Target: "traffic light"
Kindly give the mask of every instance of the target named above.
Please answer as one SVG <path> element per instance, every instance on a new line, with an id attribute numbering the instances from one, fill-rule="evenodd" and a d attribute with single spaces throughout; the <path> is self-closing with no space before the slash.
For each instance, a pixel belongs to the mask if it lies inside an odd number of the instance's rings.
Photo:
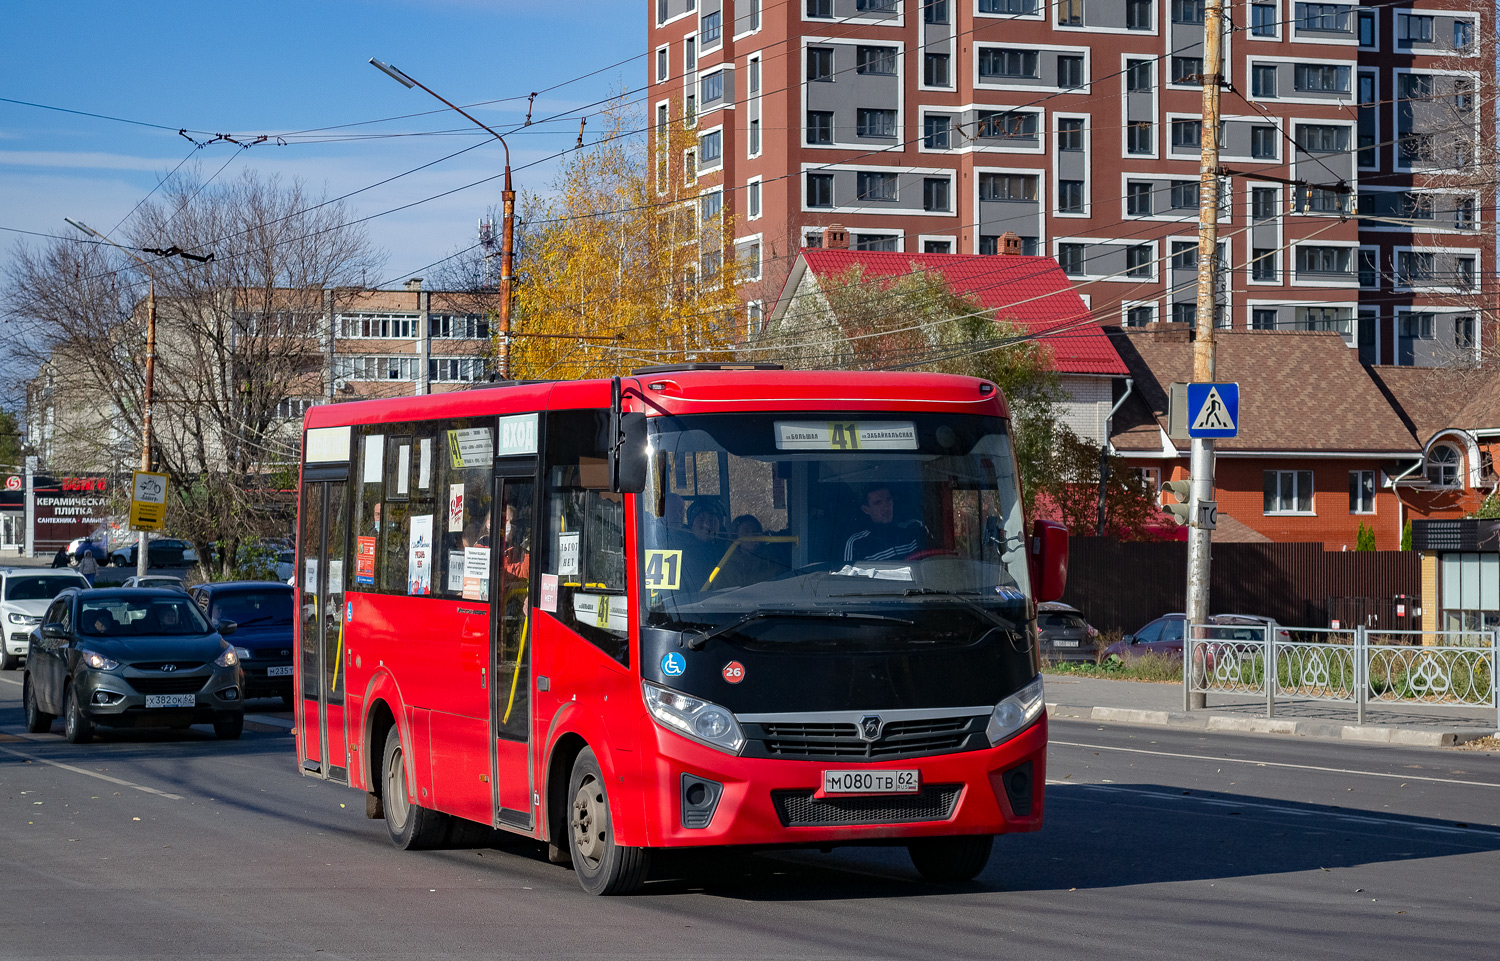
<path id="1" fill-rule="evenodd" d="M 1176 499 L 1176 503 L 1162 504 L 1162 510 L 1170 516 L 1177 524 L 1185 526 L 1189 523 L 1190 502 L 1192 481 L 1188 479 L 1167 482 L 1162 485 L 1163 490 L 1173 495 Z"/>

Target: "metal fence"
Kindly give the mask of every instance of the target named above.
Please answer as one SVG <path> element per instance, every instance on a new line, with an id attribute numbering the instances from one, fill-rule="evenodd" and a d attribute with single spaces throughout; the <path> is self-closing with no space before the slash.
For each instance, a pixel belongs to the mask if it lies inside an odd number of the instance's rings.
<path id="1" fill-rule="evenodd" d="M 1190 626 L 1186 640 L 1184 683 L 1190 693 L 1211 693 L 1265 697 L 1267 717 L 1274 716 L 1278 699 L 1340 701 L 1355 704 L 1358 722 L 1364 724 L 1369 703 L 1417 704 L 1435 707 L 1495 707 L 1500 730 L 1500 631 L 1376 631 L 1361 625 L 1345 630 L 1267 626 L 1203 624 Z"/>

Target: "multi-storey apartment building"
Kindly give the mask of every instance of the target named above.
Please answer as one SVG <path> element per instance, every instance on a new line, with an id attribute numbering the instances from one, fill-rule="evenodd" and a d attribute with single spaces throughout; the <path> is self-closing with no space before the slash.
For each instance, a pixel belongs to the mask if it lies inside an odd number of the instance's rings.
<path id="1" fill-rule="evenodd" d="M 1028 251 L 1055 256 L 1102 323 L 1131 327 L 1192 321 L 1195 307 L 1203 41 L 1203 0 L 649 0 L 651 105 L 657 127 L 685 118 L 698 132 L 693 167 L 706 209 L 730 214 L 739 255 L 754 279 L 750 316 L 774 298 L 800 246 L 816 246 L 826 226 L 843 224 L 855 249 L 936 253 L 994 254 L 1004 232 L 1020 235 Z M 1229 0 L 1221 113 L 1220 325 L 1240 329 L 1335 329 L 1367 364 L 1437 365 L 1472 358 L 1496 342 L 1493 144 L 1495 140 L 1493 6 L 1473 0 L 1409 0 L 1374 3 Z"/>

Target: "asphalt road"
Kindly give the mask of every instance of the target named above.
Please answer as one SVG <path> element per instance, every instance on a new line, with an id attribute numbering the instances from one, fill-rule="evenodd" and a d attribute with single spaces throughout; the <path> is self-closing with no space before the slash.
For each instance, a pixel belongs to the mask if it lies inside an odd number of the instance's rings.
<path id="1" fill-rule="evenodd" d="M 55 735 L 23 735 L 19 674 L 0 675 L 0 869 L 7 905 L 0 958 L 346 958 L 986 959 L 1493 958 L 1500 933 L 1494 886 L 1500 875 L 1500 756 L 1475 752 L 1401 749 L 1230 735 L 1204 735 L 1065 722 L 1053 724 L 1045 830 L 999 840 L 989 870 L 974 884 L 948 888 L 920 882 L 900 848 L 698 856 L 660 864 L 644 895 L 593 900 L 528 841 L 495 848 L 403 854 L 388 846 L 383 824 L 364 819 L 362 794 L 297 775 L 288 734 L 266 726 L 235 742 L 216 742 L 205 728 L 180 736 L 137 734 L 74 747 Z"/>

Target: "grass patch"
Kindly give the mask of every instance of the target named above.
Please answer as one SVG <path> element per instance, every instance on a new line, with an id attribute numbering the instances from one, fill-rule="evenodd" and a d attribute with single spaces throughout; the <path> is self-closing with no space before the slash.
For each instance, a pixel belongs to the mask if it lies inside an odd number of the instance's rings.
<path id="1" fill-rule="evenodd" d="M 1112 654 L 1098 662 L 1061 661 L 1055 662 L 1043 659 L 1043 672 L 1054 674 L 1164 683 L 1182 683 L 1181 660 L 1154 653 L 1148 653 L 1139 657 L 1126 660 Z"/>

